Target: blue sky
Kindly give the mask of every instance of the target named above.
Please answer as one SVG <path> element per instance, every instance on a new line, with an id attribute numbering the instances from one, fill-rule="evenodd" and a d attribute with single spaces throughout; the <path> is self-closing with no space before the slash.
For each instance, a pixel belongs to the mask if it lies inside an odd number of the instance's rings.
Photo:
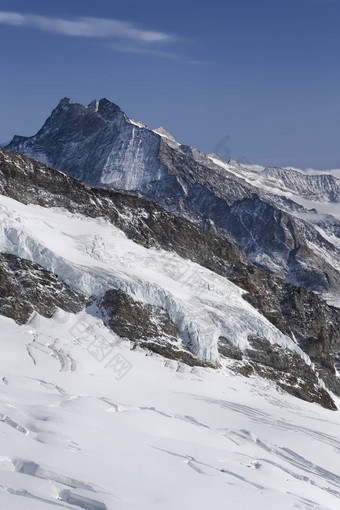
<path id="1" fill-rule="evenodd" d="M 30 135 L 36 132 L 61 97 L 68 96 L 75 102 L 89 103 L 92 99 L 106 97 L 117 104 L 130 116 L 154 128 L 162 125 L 172 131 L 177 140 L 209 152 L 228 137 L 219 153 L 238 158 L 246 158 L 249 162 L 269 165 L 323 168 L 338 168 L 340 164 L 340 105 L 339 98 L 340 2 L 336 0 L 232 0 L 204 2 L 200 1 L 126 0 L 79 0 L 51 2 L 39 0 L 2 0 L 0 4 L 1 89 L 0 102 L 1 113 L 0 142 L 9 141 L 14 134 Z"/>

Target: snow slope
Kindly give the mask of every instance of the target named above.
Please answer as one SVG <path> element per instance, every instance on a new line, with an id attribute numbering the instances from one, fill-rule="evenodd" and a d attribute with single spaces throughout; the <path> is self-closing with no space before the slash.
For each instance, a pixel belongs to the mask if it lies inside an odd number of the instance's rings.
<path id="1" fill-rule="evenodd" d="M 33 205 L 25 205 L 0 195 L 0 252 L 9 253 L 33 261 L 56 274 L 73 289 L 89 295 L 100 295 L 111 288 L 120 288 L 139 301 L 161 307 L 168 313 L 185 344 L 190 344 L 192 350 L 203 359 L 218 361 L 217 343 L 219 336 L 226 336 L 234 345 L 243 349 L 248 346 L 248 334 L 266 338 L 271 342 L 295 351 L 310 365 L 309 358 L 290 338 L 284 335 L 242 298 L 242 290 L 226 279 L 200 266 L 169 252 L 153 249 L 148 249 L 129 240 L 120 230 L 101 219 L 93 220 L 80 215 L 74 215 L 59 209 L 48 209 Z"/>
<path id="2" fill-rule="evenodd" d="M 224 365 L 217 370 L 189 366 L 151 354 L 118 338 L 89 309 L 74 315 L 58 310 L 50 320 L 33 313 L 28 324 L 20 327 L 9 318 L 0 317 L 0 507 L 9 510 L 44 510 L 59 508 L 98 510 L 164 510 L 219 507 L 286 510 L 291 508 L 329 510 L 338 508 L 340 497 L 339 453 L 340 449 L 340 414 L 300 400 L 276 389 L 272 382 L 253 376 L 247 379 L 232 372 Z M 308 358 L 292 340 L 282 334 L 242 298 L 243 291 L 226 279 L 172 253 L 143 247 L 130 240 L 118 229 L 102 219 L 91 219 L 62 210 L 22 204 L 1 195 L 0 200 L 0 251 L 26 258 L 52 271 L 74 289 L 90 295 L 99 295 L 111 288 L 120 288 L 139 301 L 163 307 L 176 325 L 183 342 L 190 344 L 199 356 L 218 361 L 217 338 L 223 334 L 243 350 L 251 333 L 298 352 L 308 363 Z"/>
<path id="3" fill-rule="evenodd" d="M 340 414 L 301 401 L 276 391 L 271 384 L 254 377 L 249 379 L 204 368 L 190 368 L 137 349 L 132 351 L 103 326 L 101 321 L 82 312 L 76 316 L 58 311 L 51 320 L 35 315 L 26 326 L 19 326 L 9 319 L 0 317 L 1 345 L 0 414 L 0 507 L 9 510 L 45 510 L 59 508 L 98 510 L 157 510 L 222 508 L 264 510 L 274 509 L 337 510 L 340 501 L 339 453 L 340 449 Z M 95 343 L 99 341 L 111 343 L 111 350 L 103 361 L 96 359 Z M 121 356 L 129 369 L 123 378 L 108 362 Z"/>

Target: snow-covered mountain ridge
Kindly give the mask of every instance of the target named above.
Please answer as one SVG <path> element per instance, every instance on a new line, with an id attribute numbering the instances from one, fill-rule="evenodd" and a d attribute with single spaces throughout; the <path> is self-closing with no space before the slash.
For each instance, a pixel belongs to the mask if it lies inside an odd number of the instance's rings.
<path id="1" fill-rule="evenodd" d="M 331 176 L 309 176 L 293 170 L 271 168 L 255 172 L 234 162 L 225 163 L 212 155 L 207 156 L 197 149 L 179 144 L 163 128 L 153 131 L 142 124 L 131 120 L 117 106 L 105 99 L 96 102 L 96 108 L 75 104 L 65 98 L 60 102 L 39 132 L 31 137 L 14 137 L 8 148 L 29 155 L 87 183 L 129 191 L 157 202 L 170 211 L 187 218 L 223 238 L 234 248 L 244 252 L 252 263 L 270 273 L 317 292 L 334 304 L 339 304 L 340 280 L 339 258 L 340 246 L 340 220 L 331 213 L 339 209 L 339 180 Z"/>
<path id="2" fill-rule="evenodd" d="M 289 193 L 298 198 L 319 202 L 340 202 L 340 179 L 331 174 L 323 173 L 312 175 L 304 173 L 302 170 L 289 168 L 269 167 L 255 169 L 250 165 L 242 165 L 237 162 L 232 160 L 227 163 L 222 161 L 210 154 L 209 158 L 217 165 L 222 165 L 228 170 L 236 173 L 241 177 L 245 178 L 249 182 L 259 187 L 266 187 L 274 193 Z"/>
<path id="3" fill-rule="evenodd" d="M 20 289 L 29 290 L 28 299 L 34 283 L 31 274 L 39 271 L 19 261 L 28 260 L 50 272 L 52 276 L 45 277 L 55 308 L 61 305 L 54 301 L 53 273 L 68 287 L 63 292 L 76 292 L 75 308 L 88 299 L 105 315 L 107 324 L 140 344 L 151 334 L 157 338 L 145 347 L 154 351 L 193 364 L 212 362 L 217 367 L 226 360 L 239 372 L 248 373 L 254 371 L 274 381 L 297 396 L 332 407 L 331 401 L 322 388 L 323 383 L 333 392 L 340 395 L 340 385 L 336 370 L 340 345 L 340 310 L 328 306 L 313 293 L 286 284 L 241 261 L 225 242 L 185 220 L 172 215 L 156 205 L 136 197 L 100 188 L 88 188 L 78 181 L 26 157 L 4 150 L 0 154 L 0 183 L 2 218 L 0 243 L 2 252 L 20 258 L 15 264 L 3 261 L 3 282 L 10 290 L 9 300 L 5 293 L 0 311 L 20 322 L 26 317 L 10 309 L 11 295 L 20 295 Z M 136 316 L 144 323 L 161 320 L 171 337 L 168 342 L 157 330 L 139 327 L 140 335 L 132 334 Z M 106 294 L 112 289 L 118 290 L 131 297 L 135 304 L 123 296 Z M 127 322 L 127 328 L 119 326 L 119 321 Z M 48 317 L 50 312 L 35 308 Z M 21 284 L 19 290 L 13 278 Z M 318 376 L 323 381 L 319 389 Z M 189 358 L 189 352 L 197 359 Z"/>

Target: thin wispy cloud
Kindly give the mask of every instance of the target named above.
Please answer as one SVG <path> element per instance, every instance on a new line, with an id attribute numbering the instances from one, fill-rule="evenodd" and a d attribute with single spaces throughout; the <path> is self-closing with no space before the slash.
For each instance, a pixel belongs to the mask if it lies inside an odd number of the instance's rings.
<path id="1" fill-rule="evenodd" d="M 109 19 L 90 17 L 80 17 L 73 19 L 66 19 L 44 16 L 0 11 L 0 23 L 17 27 L 30 27 L 39 30 L 51 33 L 56 33 L 74 37 L 80 37 L 112 39 L 122 39 L 149 44 L 165 42 L 169 42 L 177 39 L 173 35 L 157 31 L 143 29 L 138 27 L 133 23 L 113 19 Z"/>
<path id="2" fill-rule="evenodd" d="M 162 50 L 143 46 L 125 45 L 114 44 L 110 44 L 110 48 L 114 51 L 122 52 L 126 53 L 151 55 L 152 56 L 174 61 L 175 62 L 192 65 L 200 65 L 207 64 L 207 62 L 200 60 L 191 59 L 188 57 L 180 55 L 178 53 L 167 51 Z"/>

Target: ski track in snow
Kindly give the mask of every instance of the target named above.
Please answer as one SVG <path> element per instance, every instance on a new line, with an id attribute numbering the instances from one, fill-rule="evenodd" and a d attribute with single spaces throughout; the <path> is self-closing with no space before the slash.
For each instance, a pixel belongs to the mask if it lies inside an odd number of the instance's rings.
<path id="1" fill-rule="evenodd" d="M 86 321 L 95 338 L 103 334 L 114 342 L 114 334 L 102 328 L 101 321 L 82 312 L 76 315 L 58 311 L 52 319 L 45 319 L 36 314 L 26 326 L 18 326 L 12 320 L 0 317 L 2 352 L 0 391 L 0 506 L 6 510 L 64 508 L 96 510 L 115 509 L 207 509 L 209 505 L 224 506 L 239 510 L 250 507 L 255 510 L 296 508 L 312 510 L 336 510 L 340 503 L 340 414 L 301 401 L 277 390 L 268 382 L 255 377 L 247 379 L 217 370 L 188 367 L 138 349 L 130 350 L 128 343 L 120 343 L 114 348 L 133 364 L 133 369 L 120 381 L 116 380 L 111 370 L 90 355 L 87 337 L 74 337 L 74 329 L 77 323 Z M 27 349 L 28 341 L 33 348 L 35 364 Z"/>

